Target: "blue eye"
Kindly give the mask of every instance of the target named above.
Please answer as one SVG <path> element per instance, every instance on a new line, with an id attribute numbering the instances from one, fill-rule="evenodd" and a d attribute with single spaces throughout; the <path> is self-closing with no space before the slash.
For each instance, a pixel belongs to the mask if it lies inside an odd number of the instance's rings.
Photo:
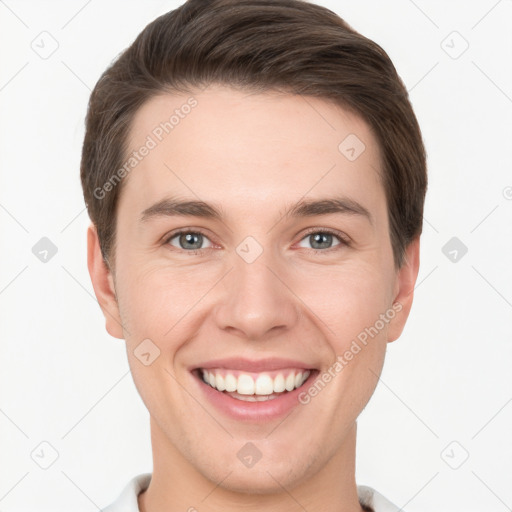
<path id="1" fill-rule="evenodd" d="M 205 239 L 209 240 L 204 234 L 198 231 L 183 230 L 177 232 L 173 234 L 168 238 L 167 238 L 165 243 L 169 243 L 172 247 L 177 247 L 170 243 L 173 239 L 177 238 L 179 246 L 176 248 L 184 250 L 193 254 L 199 253 L 203 248 L 201 247 Z"/>
<path id="2" fill-rule="evenodd" d="M 169 244 L 174 248 L 192 255 L 203 255 L 206 249 L 211 249 L 213 245 L 207 236 L 199 230 L 183 229 L 173 233 L 165 239 L 164 244 Z M 329 253 L 334 250 L 350 245 L 349 241 L 341 233 L 325 229 L 312 229 L 301 239 L 300 244 L 305 240 L 309 240 L 313 247 L 307 249 L 315 253 Z M 211 244 L 207 247 L 202 247 L 205 240 Z M 333 238 L 338 240 L 338 243 L 333 246 Z M 178 246 L 170 242 L 176 239 Z"/>
<path id="3" fill-rule="evenodd" d="M 348 241 L 343 238 L 340 234 L 333 232 L 329 230 L 324 230 L 316 229 L 308 232 L 305 237 L 302 238 L 301 242 L 308 239 L 313 246 L 311 249 L 316 252 L 328 252 L 337 248 L 348 245 Z M 333 238 L 338 239 L 339 243 L 332 246 Z"/>

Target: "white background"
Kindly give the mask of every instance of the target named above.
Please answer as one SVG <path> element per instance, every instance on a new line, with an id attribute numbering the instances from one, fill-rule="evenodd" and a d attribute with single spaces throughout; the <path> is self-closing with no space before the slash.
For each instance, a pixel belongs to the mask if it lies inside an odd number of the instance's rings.
<path id="1" fill-rule="evenodd" d="M 406 511 L 512 511 L 512 268 L 512 30 L 512 0 L 451 1 L 401 0 L 317 1 L 338 13 L 354 28 L 379 43 L 388 52 L 407 87 L 424 135 L 428 153 L 429 177 L 419 279 L 410 320 L 401 338 L 389 346 L 385 367 L 375 395 L 360 417 L 357 462 L 357 483 L 370 485 Z M 89 223 L 79 180 L 79 163 L 88 95 L 106 66 L 157 16 L 180 5 L 181 1 L 152 2 L 81 0 L 50 2 L 2 0 L 0 4 L 0 231 L 2 246 L 0 272 L 1 352 L 0 387 L 0 511 L 94 511 L 112 502 L 133 475 L 152 470 L 148 414 L 131 380 L 123 341 L 108 336 L 86 267 L 86 229 Z M 45 235 L 58 247 L 58 253 L 45 264 L 32 253 L 32 247 Z M 454 235 L 469 248 L 467 253 L 454 264 L 441 250 Z M 51 45 L 50 33 L 59 48 L 45 60 L 32 49 L 44 36 L 46 49 Z M 47 470 L 38 465 L 50 463 L 54 449 L 59 457 Z"/>

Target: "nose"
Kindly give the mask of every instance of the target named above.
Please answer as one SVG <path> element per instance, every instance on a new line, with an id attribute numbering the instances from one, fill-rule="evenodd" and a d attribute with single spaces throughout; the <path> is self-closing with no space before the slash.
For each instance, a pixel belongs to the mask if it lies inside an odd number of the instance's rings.
<path id="1" fill-rule="evenodd" d="M 285 270 L 264 253 L 256 261 L 249 263 L 240 258 L 235 258 L 234 266 L 224 281 L 223 293 L 215 312 L 215 319 L 217 326 L 221 329 L 239 337 L 249 340 L 261 340 L 275 335 L 279 336 L 291 328 L 297 323 L 300 316 L 300 301 L 294 294 L 290 286 L 286 281 Z"/>

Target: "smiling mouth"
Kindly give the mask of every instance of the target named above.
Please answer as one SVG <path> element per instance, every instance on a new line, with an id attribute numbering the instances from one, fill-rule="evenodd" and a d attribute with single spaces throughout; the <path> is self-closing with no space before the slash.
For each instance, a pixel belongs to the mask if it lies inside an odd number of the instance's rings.
<path id="1" fill-rule="evenodd" d="M 255 373 L 223 369 L 207 369 L 197 368 L 191 373 L 203 383 L 224 394 L 234 399 L 249 402 L 260 402 L 276 399 L 304 386 L 307 381 L 315 377 L 319 370 L 314 369 L 285 369 L 276 371 Z"/>

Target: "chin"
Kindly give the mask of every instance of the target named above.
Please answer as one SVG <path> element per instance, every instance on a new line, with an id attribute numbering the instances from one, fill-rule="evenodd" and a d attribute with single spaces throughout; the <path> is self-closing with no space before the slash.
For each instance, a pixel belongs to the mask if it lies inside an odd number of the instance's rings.
<path id="1" fill-rule="evenodd" d="M 223 489 L 233 492 L 248 494 L 278 494 L 283 492 L 283 487 L 290 489 L 295 487 L 306 477 L 307 467 L 303 472 L 297 469 L 303 466 L 297 461 L 290 459 L 289 454 L 279 458 L 275 461 L 268 460 L 264 462 L 261 460 L 251 467 L 245 467 L 237 460 L 232 464 L 216 468 L 215 471 L 204 474 L 207 478 Z"/>
<path id="2" fill-rule="evenodd" d="M 274 471 L 269 471 L 270 474 L 263 470 L 257 472 L 253 472 L 242 468 L 231 473 L 225 480 L 220 483 L 220 486 L 229 491 L 246 494 L 257 494 L 261 495 L 282 493 L 283 487 L 290 488 L 288 478 Z"/>

